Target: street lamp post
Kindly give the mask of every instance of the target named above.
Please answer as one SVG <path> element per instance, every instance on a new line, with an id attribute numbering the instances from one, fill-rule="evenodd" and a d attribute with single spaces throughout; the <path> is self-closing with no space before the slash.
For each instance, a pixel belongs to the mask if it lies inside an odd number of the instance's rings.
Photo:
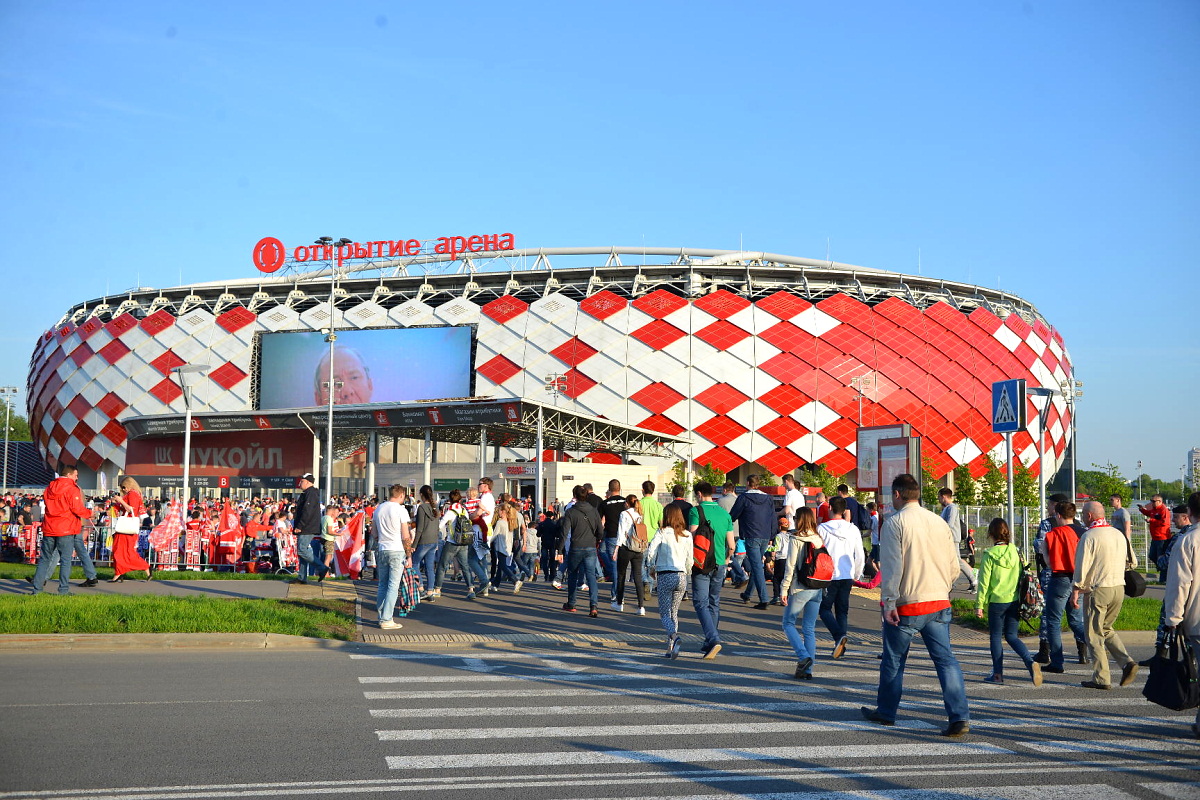
<path id="1" fill-rule="evenodd" d="M 6 495 L 8 491 L 8 460 L 10 433 L 10 426 L 12 398 L 15 398 L 19 388 L 13 386 L 0 387 L 0 396 L 3 396 L 6 410 L 4 449 L 3 480 L 3 491 Z"/>
<path id="2" fill-rule="evenodd" d="M 1136 467 L 1138 474 L 1138 500 L 1139 502 L 1143 501 L 1142 492 L 1142 482 L 1141 477 L 1143 466 L 1142 460 L 1138 460 Z"/>
<path id="3" fill-rule="evenodd" d="M 209 365 L 181 365 L 172 369 L 178 376 L 183 390 L 185 409 L 185 423 L 183 461 L 182 516 L 186 521 L 189 498 L 190 458 L 192 423 L 191 419 L 192 407 L 192 395 L 191 376 L 197 374 L 205 374 L 210 369 Z"/>
<path id="4" fill-rule="evenodd" d="M 333 498 L 332 476 L 333 466 L 333 413 L 336 390 L 342 385 L 335 380 L 335 371 L 334 360 L 336 339 L 335 300 L 337 273 L 335 261 L 330 260 L 329 328 L 322 330 L 329 345 L 329 373 L 326 385 L 327 397 L 327 422 L 325 464 L 325 494 L 327 507 L 332 504 Z M 332 246 L 337 253 L 346 245 L 351 244 L 352 240 L 344 237 L 336 241 L 327 235 L 315 240 L 315 244 L 328 247 Z"/>
<path id="5" fill-rule="evenodd" d="M 850 385 L 857 390 L 858 398 L 858 426 L 861 428 L 863 424 L 863 401 L 866 391 L 874 386 L 874 377 L 868 374 L 854 377 L 850 379 Z"/>

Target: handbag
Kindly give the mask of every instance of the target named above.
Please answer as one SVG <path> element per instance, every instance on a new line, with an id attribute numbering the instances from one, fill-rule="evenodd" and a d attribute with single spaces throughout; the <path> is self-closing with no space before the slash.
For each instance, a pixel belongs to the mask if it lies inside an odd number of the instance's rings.
<path id="1" fill-rule="evenodd" d="M 1140 572 L 1135 569 L 1129 568 L 1124 573 L 1124 594 L 1129 597 L 1140 597 L 1145 593 L 1146 587 L 1146 581 L 1144 576 Z M 1131 544 L 1127 541 L 1127 564 L 1136 566 L 1136 558 L 1133 553 Z"/>
<path id="2" fill-rule="evenodd" d="M 119 516 L 114 521 L 113 528 L 113 532 L 119 534 L 138 534 L 140 530 L 140 519 L 133 516 Z"/>
<path id="3" fill-rule="evenodd" d="M 1164 644 L 1149 661 L 1149 676 L 1141 694 L 1149 701 L 1169 709 L 1180 711 L 1200 707 L 1200 682 L 1197 675 L 1197 665 L 1194 652 L 1190 646 L 1180 642 L 1181 637 L 1175 632 L 1168 634 Z"/>

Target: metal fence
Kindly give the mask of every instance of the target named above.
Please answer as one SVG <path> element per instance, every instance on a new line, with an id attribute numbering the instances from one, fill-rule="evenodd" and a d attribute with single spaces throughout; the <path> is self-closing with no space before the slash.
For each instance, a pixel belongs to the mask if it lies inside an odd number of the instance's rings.
<path id="1" fill-rule="evenodd" d="M 1015 519 L 1012 523 L 1013 544 L 1020 549 L 1023 558 L 1028 562 L 1031 558 L 1039 524 L 1042 518 L 1038 508 L 1017 506 L 1015 510 Z M 1006 518 L 1008 509 L 1004 506 L 961 506 L 960 510 L 967 522 L 967 528 L 973 531 L 977 551 L 987 547 L 986 531 L 993 518 Z M 1141 568 L 1146 568 L 1150 539 L 1146 518 L 1135 512 L 1131 516 L 1131 540 Z M 1106 508 L 1106 519 L 1110 519 L 1111 509 Z"/>

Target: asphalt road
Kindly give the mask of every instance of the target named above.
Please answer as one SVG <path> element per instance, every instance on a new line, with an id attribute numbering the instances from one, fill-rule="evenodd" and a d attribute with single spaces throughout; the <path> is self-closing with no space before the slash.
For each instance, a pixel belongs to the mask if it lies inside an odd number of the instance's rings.
<path id="1" fill-rule="evenodd" d="M 841 661 L 819 660 L 811 683 L 792 680 L 793 659 L 783 646 L 732 645 L 714 662 L 688 651 L 676 662 L 663 661 L 657 644 L 601 644 L 543 647 L 491 643 L 471 645 L 332 646 L 327 651 L 39 651 L 0 652 L 0 798 L 173 798 L 322 796 L 336 798 L 393 796 L 563 798 L 829 797 L 904 798 L 1038 798 L 1200 798 L 1200 743 L 1186 730 L 1191 714 L 1169 712 L 1144 702 L 1136 686 L 1103 693 L 1078 688 L 1088 669 L 1077 665 L 1034 689 L 1010 655 L 1007 686 L 982 684 L 989 663 L 985 646 L 955 645 L 967 673 L 973 718 L 971 735 L 952 741 L 936 735 L 945 721 L 936 679 L 919 645 L 912 655 L 901 719 L 895 728 L 879 728 L 861 720 L 858 707 L 872 704 L 878 663 L 873 646 L 857 646 Z"/>

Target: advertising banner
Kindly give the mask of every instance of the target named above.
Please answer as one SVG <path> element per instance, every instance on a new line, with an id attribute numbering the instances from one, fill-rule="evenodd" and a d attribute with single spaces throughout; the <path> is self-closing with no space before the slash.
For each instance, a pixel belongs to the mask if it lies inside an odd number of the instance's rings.
<path id="1" fill-rule="evenodd" d="M 186 528 L 184 551 L 184 565 L 186 569 L 199 571 L 201 564 L 200 554 L 201 550 L 201 537 L 203 522 L 199 520 L 188 520 Z"/>
<path id="2" fill-rule="evenodd" d="M 312 434 L 305 430 L 260 430 L 244 432 L 208 434 L 192 437 L 190 475 L 197 478 L 214 478 L 238 476 L 253 477 L 279 476 L 292 478 L 312 469 L 314 442 Z M 183 453 L 183 436 L 128 440 L 125 474 L 153 478 L 173 478 L 182 483 Z"/>
<path id="3" fill-rule="evenodd" d="M 888 485 L 881 481 L 879 471 L 879 440 L 909 436 L 910 432 L 908 423 L 883 426 L 859 427 L 856 433 L 856 447 L 857 473 L 854 487 L 859 491 L 877 490 Z"/>
<path id="4" fill-rule="evenodd" d="M 365 540 L 364 524 L 365 520 L 364 512 L 360 511 L 353 516 L 339 532 L 336 541 L 336 563 L 339 574 L 348 576 L 356 581 L 360 576 L 363 564 Z"/>

